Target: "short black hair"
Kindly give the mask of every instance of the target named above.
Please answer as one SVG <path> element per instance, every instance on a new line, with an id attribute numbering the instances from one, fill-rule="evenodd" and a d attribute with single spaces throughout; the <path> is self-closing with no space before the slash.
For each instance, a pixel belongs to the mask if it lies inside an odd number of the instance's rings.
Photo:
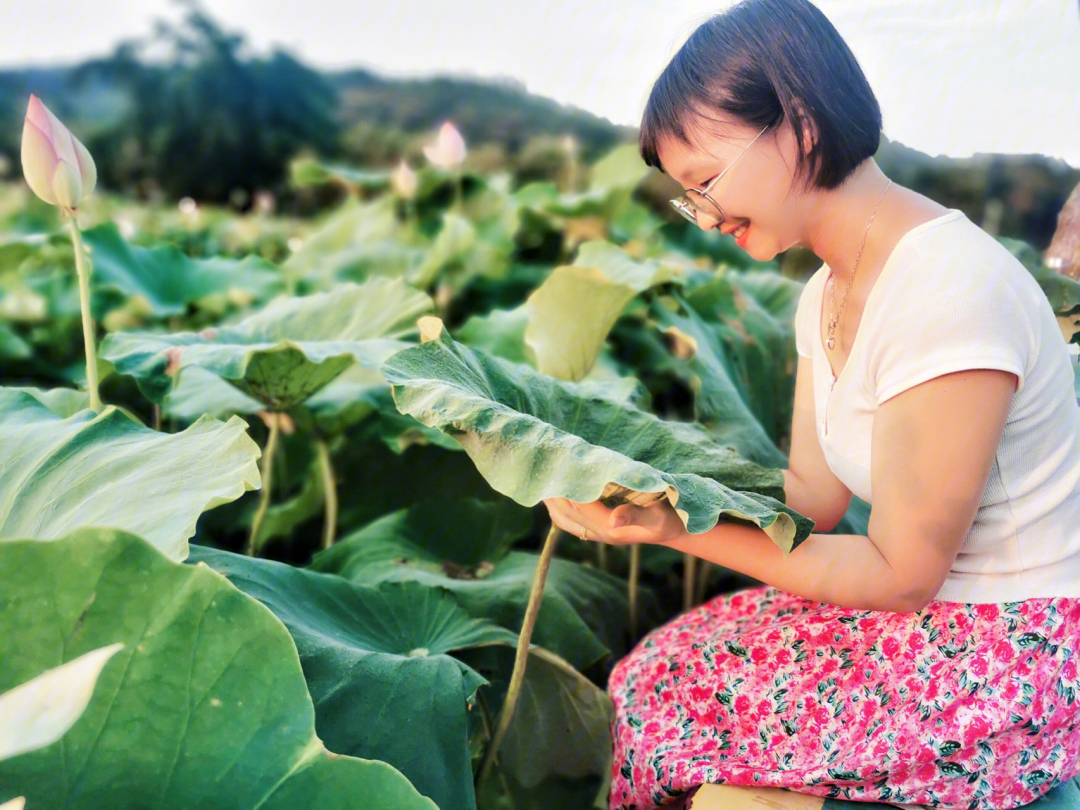
<path id="1" fill-rule="evenodd" d="M 796 137 L 798 154 L 797 172 L 808 186 L 831 189 L 840 185 L 863 160 L 877 153 L 883 124 L 879 105 L 853 53 L 823 13 L 807 0 L 745 0 L 699 25 L 653 84 L 640 127 L 640 153 L 648 165 L 664 170 L 657 151 L 660 140 L 671 135 L 689 145 L 688 124 L 708 121 L 716 111 L 727 113 L 757 129 L 791 120 Z M 803 109 L 817 131 L 816 143 L 809 150 L 798 122 Z"/>

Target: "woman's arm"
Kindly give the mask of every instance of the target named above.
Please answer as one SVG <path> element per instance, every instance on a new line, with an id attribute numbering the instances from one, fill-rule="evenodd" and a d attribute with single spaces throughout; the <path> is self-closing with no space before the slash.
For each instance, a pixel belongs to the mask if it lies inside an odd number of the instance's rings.
<path id="1" fill-rule="evenodd" d="M 689 534 L 667 501 L 648 507 L 620 506 L 612 510 L 597 502 L 579 504 L 563 499 L 544 500 L 556 524 L 575 534 L 583 524 L 590 532 L 589 538 L 611 543 L 652 542 L 675 548 L 740 572 L 804 598 L 854 608 L 910 612 L 922 609 L 938 592 L 975 518 L 1001 438 L 1018 378 L 1010 372 L 980 368 L 946 374 L 921 383 L 882 403 L 875 415 L 872 443 L 873 506 L 867 536 L 812 534 L 786 558 L 761 528 L 722 521 L 707 533 Z M 615 525 L 620 517 L 630 521 L 624 526 Z"/>

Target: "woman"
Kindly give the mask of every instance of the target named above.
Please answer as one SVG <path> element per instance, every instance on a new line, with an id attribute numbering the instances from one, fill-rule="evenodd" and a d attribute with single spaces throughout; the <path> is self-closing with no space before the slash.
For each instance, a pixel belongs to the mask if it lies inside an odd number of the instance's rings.
<path id="1" fill-rule="evenodd" d="M 781 787 L 820 796 L 977 810 L 1006 810 L 1033 800 L 1080 771 L 1080 730 L 1075 719 L 1080 618 L 1080 422 L 1067 350 L 1048 302 L 1033 278 L 1005 249 L 961 214 L 888 181 L 873 160 L 882 128 L 879 107 L 853 55 L 827 19 L 806 0 L 748 0 L 698 27 L 653 86 L 641 127 L 641 154 L 689 190 L 677 206 L 702 227 L 733 235 L 750 256 L 763 261 L 794 245 L 806 246 L 825 262 L 803 289 L 795 319 L 798 360 L 789 469 L 784 470 L 786 503 L 828 532 L 843 517 L 853 492 L 873 505 L 867 536 L 814 534 L 786 557 L 757 527 L 721 521 L 707 533 L 689 535 L 667 501 L 644 508 L 546 499 L 553 521 L 567 531 L 601 543 L 659 543 L 748 574 L 766 585 L 717 598 L 651 632 L 613 669 L 608 686 L 616 707 L 611 809 L 669 806 L 703 783 Z"/>

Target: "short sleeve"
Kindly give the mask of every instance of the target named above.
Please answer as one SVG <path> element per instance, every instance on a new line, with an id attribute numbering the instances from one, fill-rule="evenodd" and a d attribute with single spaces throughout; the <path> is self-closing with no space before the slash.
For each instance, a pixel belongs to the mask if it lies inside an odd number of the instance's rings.
<path id="1" fill-rule="evenodd" d="M 811 359 L 813 355 L 811 350 L 814 333 L 813 314 L 809 299 L 813 297 L 813 283 L 816 276 L 812 276 L 804 285 L 797 306 L 794 321 L 794 325 L 796 348 L 798 355 Z"/>
<path id="2" fill-rule="evenodd" d="M 1016 293 L 1003 275 L 992 272 L 977 277 L 968 273 L 966 282 L 946 272 L 915 289 L 909 288 L 889 301 L 874 339 L 870 370 L 878 406 L 905 390 L 941 375 L 968 369 L 997 369 L 1012 372 L 1018 376 L 1017 392 L 1022 388 L 1029 358 L 1034 350 L 1032 325 Z"/>

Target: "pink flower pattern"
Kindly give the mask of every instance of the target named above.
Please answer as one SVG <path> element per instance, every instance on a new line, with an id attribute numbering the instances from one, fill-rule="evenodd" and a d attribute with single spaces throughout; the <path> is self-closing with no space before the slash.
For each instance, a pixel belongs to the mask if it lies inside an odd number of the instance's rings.
<path id="1" fill-rule="evenodd" d="M 704 783 L 781 787 L 812 795 L 858 801 L 928 805 L 959 810 L 1009 810 L 1034 801 L 1058 784 L 1080 774 L 1080 722 L 1076 654 L 1080 649 L 1080 599 L 1056 597 L 995 604 L 971 604 L 937 601 L 914 613 L 849 609 L 797 597 L 769 585 L 717 597 L 649 633 L 614 668 L 607 684 L 616 709 L 610 810 L 643 810 L 680 805 L 685 794 Z"/>

